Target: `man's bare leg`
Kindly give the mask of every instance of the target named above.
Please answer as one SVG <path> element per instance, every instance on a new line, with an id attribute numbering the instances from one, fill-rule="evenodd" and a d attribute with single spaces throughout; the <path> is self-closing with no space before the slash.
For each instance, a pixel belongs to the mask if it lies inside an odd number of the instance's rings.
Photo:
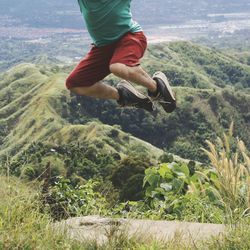
<path id="1" fill-rule="evenodd" d="M 110 64 L 110 71 L 115 75 L 121 78 L 143 86 L 147 88 L 150 92 L 156 92 L 157 88 L 157 85 L 155 81 L 143 70 L 141 66 L 138 66 L 130 67 L 126 65 L 120 63 Z"/>
<path id="2" fill-rule="evenodd" d="M 118 84 L 117 88 L 107 85 L 101 82 L 97 82 L 97 83 L 89 87 L 75 87 L 70 89 L 72 92 L 82 96 L 88 96 L 101 99 L 111 99 L 116 100 L 121 107 L 130 106 L 138 108 L 141 108 L 151 112 L 155 109 L 154 108 L 153 104 L 150 99 L 146 96 L 142 94 L 135 89 L 126 81 L 122 84 L 122 83 Z"/>
<path id="3" fill-rule="evenodd" d="M 97 82 L 97 83 L 89 87 L 76 87 L 69 89 L 74 93 L 83 96 L 88 96 L 101 99 L 108 99 L 119 100 L 119 95 L 117 89 L 109 85 L 105 84 L 101 82 Z"/>
<path id="4" fill-rule="evenodd" d="M 157 88 L 156 82 L 139 66 L 131 67 L 125 65 L 120 63 L 116 63 L 111 65 L 110 64 L 110 69 L 113 74 L 125 80 L 141 85 L 145 87 L 152 92 L 155 92 Z M 97 82 L 97 83 L 89 87 L 76 87 L 71 89 L 71 91 L 79 95 L 86 96 L 103 99 L 108 99 L 119 100 L 119 95 L 117 89 L 109 85 L 105 84 L 101 82 Z"/>
<path id="5" fill-rule="evenodd" d="M 154 79 L 157 79 L 157 84 L 140 66 L 130 67 L 120 63 L 115 63 L 110 65 L 110 71 L 115 75 L 121 78 L 141 85 L 147 88 L 149 91 L 148 95 L 150 96 L 151 100 L 157 100 L 159 103 L 167 113 L 173 112 L 176 108 L 176 99 L 167 78 L 164 73 L 160 72 L 156 72 L 154 75 Z"/>
<path id="6" fill-rule="evenodd" d="M 167 113 L 171 113 L 176 107 L 176 100 L 168 81 L 166 77 L 162 72 L 158 72 L 154 74 L 154 78 L 158 79 L 157 82 L 150 77 L 140 66 L 130 67 L 120 63 L 116 63 L 111 65 L 110 66 L 110 71 L 115 75 L 125 80 L 133 82 L 141 85 L 145 87 L 149 90 L 149 98 L 143 95 L 134 89 L 129 83 L 125 83 L 115 88 L 106 84 L 99 82 L 89 87 L 76 87 L 69 89 L 73 92 L 79 95 L 88 96 L 103 99 L 112 99 L 117 101 L 122 106 L 127 106 L 131 105 L 136 107 L 145 109 L 149 111 L 153 111 L 153 103 L 151 98 L 154 98 L 154 100 L 158 100 L 161 105 Z"/>

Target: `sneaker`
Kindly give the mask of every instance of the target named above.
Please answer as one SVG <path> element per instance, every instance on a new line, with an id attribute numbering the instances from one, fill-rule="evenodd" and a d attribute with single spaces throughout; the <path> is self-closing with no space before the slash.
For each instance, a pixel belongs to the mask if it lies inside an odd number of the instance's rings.
<path id="1" fill-rule="evenodd" d="M 154 94 L 150 92 L 148 92 L 149 97 L 154 101 L 158 101 L 166 112 L 169 113 L 173 112 L 176 108 L 176 99 L 174 94 L 169 83 L 167 78 L 164 73 L 160 72 L 156 72 L 153 76 L 153 79 L 156 81 L 157 85 L 157 92 L 154 96 Z"/>
<path id="2" fill-rule="evenodd" d="M 117 101 L 120 106 L 123 107 L 134 107 L 144 109 L 150 112 L 152 112 L 154 109 L 153 104 L 150 98 L 142 94 L 133 87 L 130 83 L 126 81 L 123 81 L 119 83 L 116 88 L 117 89 L 120 96 L 120 99 Z"/>

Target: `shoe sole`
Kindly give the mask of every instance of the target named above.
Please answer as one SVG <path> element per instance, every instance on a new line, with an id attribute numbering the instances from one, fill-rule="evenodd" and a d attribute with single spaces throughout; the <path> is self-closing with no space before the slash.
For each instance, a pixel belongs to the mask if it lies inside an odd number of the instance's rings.
<path id="1" fill-rule="evenodd" d="M 133 87 L 130 83 L 124 81 L 120 83 L 118 83 L 117 87 L 121 86 L 127 89 L 139 98 L 142 99 L 149 99 L 144 95 L 142 94 Z"/>
<path id="2" fill-rule="evenodd" d="M 159 71 L 155 73 L 153 77 L 154 78 L 159 78 L 163 81 L 167 88 L 170 94 L 172 99 L 175 101 L 176 101 L 176 99 L 171 87 L 167 78 L 165 74 Z"/>

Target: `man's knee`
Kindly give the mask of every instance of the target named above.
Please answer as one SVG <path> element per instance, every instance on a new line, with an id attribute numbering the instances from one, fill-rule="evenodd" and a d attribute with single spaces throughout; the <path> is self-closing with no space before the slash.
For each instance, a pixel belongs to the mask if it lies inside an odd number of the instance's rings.
<path id="1" fill-rule="evenodd" d="M 127 66 L 120 63 L 112 63 L 114 64 L 110 64 L 109 67 L 110 72 L 114 74 L 115 75 L 119 75 L 123 72 L 126 67 Z"/>
<path id="2" fill-rule="evenodd" d="M 70 74 L 67 78 L 65 84 L 65 85 L 67 89 L 72 90 L 76 85 L 76 79 L 74 75 L 75 74 Z"/>
<path id="3" fill-rule="evenodd" d="M 82 91 L 83 93 L 83 91 L 84 90 L 79 87 L 71 87 L 69 88 L 68 88 L 71 92 L 72 93 L 80 95 L 83 95 Z"/>

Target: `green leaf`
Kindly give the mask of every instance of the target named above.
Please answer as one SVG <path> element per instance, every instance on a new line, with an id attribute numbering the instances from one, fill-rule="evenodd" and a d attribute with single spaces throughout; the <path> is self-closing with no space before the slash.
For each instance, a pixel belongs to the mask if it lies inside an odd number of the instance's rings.
<path id="1" fill-rule="evenodd" d="M 155 186 L 155 188 L 160 180 L 160 176 L 158 175 L 151 175 L 150 177 L 149 175 L 148 182 L 150 185 L 151 186 Z"/>
<path id="2" fill-rule="evenodd" d="M 187 177 L 189 177 L 190 176 L 190 172 L 188 166 L 185 164 L 180 165 L 178 164 L 174 164 L 172 167 L 172 171 L 179 176 L 183 176 L 183 175 Z"/>
<path id="3" fill-rule="evenodd" d="M 157 172 L 155 167 L 152 168 L 146 169 L 145 172 L 145 176 L 143 182 L 143 186 L 144 188 L 146 184 L 149 183 L 150 186 L 152 182 L 152 176 L 154 176 L 158 173 Z"/>
<path id="4" fill-rule="evenodd" d="M 196 173 L 190 177 L 190 182 L 194 183 L 195 184 L 200 183 L 201 179 L 200 175 Z"/>
<path id="5" fill-rule="evenodd" d="M 172 183 L 173 190 L 175 193 L 179 193 L 182 189 L 184 185 L 184 181 L 180 179 L 177 179 L 177 178 L 173 180 Z"/>
<path id="6" fill-rule="evenodd" d="M 145 193 L 146 197 L 150 197 L 153 198 L 152 192 L 153 192 L 155 188 L 153 187 L 149 187 L 147 188 Z"/>
<path id="7" fill-rule="evenodd" d="M 173 188 L 171 184 L 167 183 L 161 183 L 160 186 L 162 188 L 166 191 L 168 192 L 172 190 Z"/>

